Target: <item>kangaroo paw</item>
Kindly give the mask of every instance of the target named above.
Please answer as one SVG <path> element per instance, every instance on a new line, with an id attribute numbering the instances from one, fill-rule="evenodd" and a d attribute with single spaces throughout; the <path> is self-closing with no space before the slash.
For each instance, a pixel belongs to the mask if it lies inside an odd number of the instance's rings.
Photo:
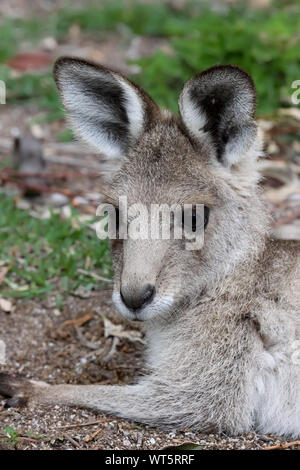
<path id="1" fill-rule="evenodd" d="M 48 386 L 45 382 L 38 382 L 30 380 L 20 374 L 0 373 L 0 395 L 7 399 L 4 407 L 22 407 L 28 404 L 29 400 L 31 400 L 40 388 Z"/>

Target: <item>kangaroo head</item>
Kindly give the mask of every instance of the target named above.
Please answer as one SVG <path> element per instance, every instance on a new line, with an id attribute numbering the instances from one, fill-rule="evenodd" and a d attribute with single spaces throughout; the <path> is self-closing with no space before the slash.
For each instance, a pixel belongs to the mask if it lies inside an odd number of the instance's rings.
<path id="1" fill-rule="evenodd" d="M 146 93 L 120 74 L 98 65 L 74 58 L 61 58 L 55 64 L 55 78 L 65 107 L 75 132 L 105 156 L 109 182 L 109 201 L 117 206 L 120 196 L 125 196 L 129 207 L 142 203 L 146 208 L 153 204 L 203 204 L 205 208 L 205 233 L 203 246 L 197 250 L 187 249 L 186 239 L 138 239 L 130 238 L 112 240 L 112 251 L 115 274 L 113 299 L 119 311 L 127 318 L 135 320 L 152 320 L 158 317 L 169 317 L 188 303 L 197 300 L 206 290 L 220 282 L 227 273 L 257 250 L 265 233 L 265 214 L 257 186 L 258 177 L 257 158 L 260 153 L 260 143 L 254 118 L 255 108 L 255 88 L 252 80 L 243 70 L 231 65 L 213 67 L 195 76 L 186 83 L 179 97 L 180 117 L 175 117 L 160 109 Z M 134 223 L 135 217 L 133 213 L 128 219 L 128 226 Z"/>

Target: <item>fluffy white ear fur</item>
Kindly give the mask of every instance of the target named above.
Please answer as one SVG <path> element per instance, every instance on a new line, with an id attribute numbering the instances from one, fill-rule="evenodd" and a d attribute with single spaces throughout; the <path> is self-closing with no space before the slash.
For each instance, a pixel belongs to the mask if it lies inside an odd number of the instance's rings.
<path id="1" fill-rule="evenodd" d="M 185 85 L 179 98 L 179 107 L 181 118 L 192 139 L 200 144 L 208 141 L 215 149 L 217 160 L 227 167 L 235 165 L 253 153 L 257 156 L 257 127 L 254 119 L 256 95 L 255 89 L 252 79 L 244 71 L 234 66 L 229 65 L 213 67 L 190 79 Z"/>
<path id="2" fill-rule="evenodd" d="M 68 58 L 59 58 L 55 65 L 54 76 L 72 127 L 77 135 L 100 152 L 109 160 L 119 160 L 125 157 L 129 146 L 141 135 L 148 120 L 150 108 L 155 106 L 150 97 L 120 74 L 80 59 Z"/>
<path id="3" fill-rule="evenodd" d="M 208 118 L 204 110 L 191 98 L 190 93 L 189 82 L 187 82 L 182 91 L 179 98 L 179 108 L 182 120 L 191 135 L 195 138 L 199 140 L 204 137 L 205 137 L 206 133 L 204 130 L 204 128 L 208 121 Z"/>

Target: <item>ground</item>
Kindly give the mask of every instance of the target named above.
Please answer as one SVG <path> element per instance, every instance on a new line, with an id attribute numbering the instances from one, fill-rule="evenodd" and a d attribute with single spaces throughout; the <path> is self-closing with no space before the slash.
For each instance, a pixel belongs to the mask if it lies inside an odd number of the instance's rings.
<path id="1" fill-rule="evenodd" d="M 134 377 L 146 372 L 143 368 L 142 357 L 143 346 L 141 342 L 119 339 L 115 352 L 109 360 L 105 359 L 112 346 L 112 338 L 105 338 L 102 316 L 98 312 L 108 317 L 116 324 L 120 324 L 120 319 L 114 315 L 109 294 L 100 291 L 85 299 L 73 296 L 66 299 L 61 314 L 55 307 L 55 299 L 50 297 L 41 303 L 36 301 L 20 302 L 12 313 L 1 315 L 1 327 L 6 333 L 7 359 L 8 365 L 6 370 L 11 370 L 52 383 L 64 382 L 82 384 L 92 383 L 111 384 L 119 384 L 132 382 Z M 261 436 L 251 433 L 236 437 L 198 434 L 188 430 L 167 432 L 120 419 L 110 417 L 84 409 L 50 406 L 17 409 L 13 408 L 7 409 L 0 405 L 0 425 L 1 433 L 0 444 L 1 448 L 31 449 L 160 449 L 170 446 L 178 446 L 185 443 L 197 443 L 204 449 L 261 449 L 284 441 L 273 436 Z M 81 328 L 85 341 L 79 338 L 74 327 L 70 320 L 79 319 L 78 324 L 91 317 Z M 132 331 L 134 325 L 123 323 L 125 330 Z M 96 350 L 88 347 L 100 340 Z M 8 428 L 13 428 L 15 434 Z"/>
<path id="2" fill-rule="evenodd" d="M 53 281 L 59 295 L 51 294 L 31 299 L 2 296 L 7 286 L 17 291 L 28 273 L 21 273 L 24 259 L 14 245 L 12 249 L 20 273 L 11 275 L 11 267 L 0 248 L 0 338 L 6 344 L 6 362 L 0 369 L 24 374 L 30 378 L 44 380 L 50 383 L 103 384 L 120 384 L 133 382 L 138 375 L 147 373 L 143 366 L 144 334 L 136 325 L 124 322 L 114 311 L 110 296 L 111 286 L 109 282 L 94 282 L 91 288 L 87 288 L 87 278 L 83 279 L 85 288 L 72 289 L 66 294 L 60 291 L 59 277 L 56 272 Z M 157 449 L 189 443 L 197 444 L 203 449 L 260 449 L 285 446 L 290 449 L 300 447 L 276 436 L 262 436 L 252 433 L 234 437 L 222 435 L 204 435 L 187 430 L 167 432 L 82 409 L 58 406 L 15 409 L 5 408 L 3 399 L 0 403 L 0 448 L 7 449 Z M 33 101 L 25 104 L 14 102 L 0 108 L 0 171 L 10 159 L 14 132 L 22 134 L 30 132 L 40 140 L 45 155 L 48 173 L 54 175 L 47 185 L 41 179 L 42 195 L 34 201 L 27 199 L 20 185 L 9 183 L 3 176 L 1 192 L 14 195 L 14 204 L 36 219 L 49 217 L 48 205 L 54 206 L 64 221 L 70 214 L 70 208 L 76 207 L 82 220 L 95 212 L 102 179 L 98 172 L 99 158 L 74 142 L 61 142 L 58 136 L 66 128 L 63 119 L 43 119 L 46 111 Z M 259 126 L 265 137 L 267 157 L 262 161 L 263 187 L 267 203 L 274 217 L 273 232 L 275 237 L 300 239 L 300 149 L 299 145 L 300 125 L 299 107 L 294 106 L 285 117 L 283 109 L 275 116 L 260 117 Z M 57 56 L 64 54 L 80 55 L 112 67 L 116 65 L 122 72 L 136 75 L 142 67 L 127 61 L 151 55 L 158 50 L 172 57 L 173 51 L 167 36 L 132 34 L 124 26 L 98 38 L 94 33 L 85 35 L 75 23 L 65 38 L 46 37 L 33 46 L 25 41 L 20 44 L 20 52 L 48 53 L 51 65 Z M 9 17 L 29 18 L 33 15 L 44 15 L 67 3 L 62 0 L 27 1 L 23 0 L 1 0 L 0 14 Z M 95 276 L 103 275 L 84 259 L 81 267 Z M 13 76 L 23 78 L 22 71 L 15 67 L 20 65 L 20 58 L 14 56 Z M 177 8 L 185 3 L 181 0 L 168 2 Z M 2 299 L 10 303 L 9 308 L 3 308 Z M 0 226 L 0 236 L 8 228 Z M 82 0 L 75 0 L 72 4 L 82 4 Z M 56 193 L 52 195 L 45 191 L 50 189 Z M 216 7 L 224 2 L 212 2 Z"/>

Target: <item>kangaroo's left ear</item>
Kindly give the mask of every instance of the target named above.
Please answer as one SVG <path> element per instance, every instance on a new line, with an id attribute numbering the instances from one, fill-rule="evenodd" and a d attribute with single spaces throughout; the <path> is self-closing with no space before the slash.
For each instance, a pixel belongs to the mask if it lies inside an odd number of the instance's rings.
<path id="1" fill-rule="evenodd" d="M 208 69 L 189 80 L 185 85 L 179 98 L 179 107 L 182 120 L 192 140 L 200 143 L 208 140 L 213 145 L 218 161 L 229 167 L 237 163 L 246 156 L 255 144 L 257 132 L 257 127 L 254 118 L 256 103 L 256 93 L 253 81 L 249 75 L 236 66 L 228 65 L 220 65 Z"/>
<path id="2" fill-rule="evenodd" d="M 56 61 L 54 69 L 54 77 L 71 124 L 76 134 L 103 154 L 110 163 L 110 169 L 112 173 L 118 170 L 127 154 L 129 147 L 135 143 L 146 129 L 160 112 L 158 107 L 153 101 L 148 94 L 121 74 L 94 63 L 71 57 L 62 57 Z"/>

